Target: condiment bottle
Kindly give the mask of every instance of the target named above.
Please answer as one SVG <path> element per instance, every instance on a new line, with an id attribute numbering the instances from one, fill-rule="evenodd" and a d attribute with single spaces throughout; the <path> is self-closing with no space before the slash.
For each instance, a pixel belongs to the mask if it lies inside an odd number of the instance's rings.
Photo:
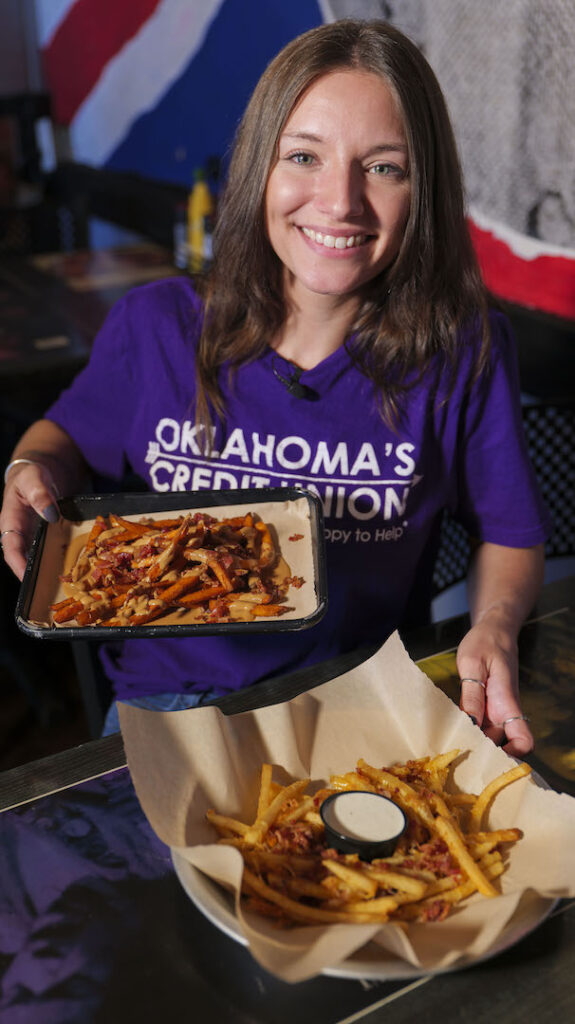
<path id="1" fill-rule="evenodd" d="M 203 169 L 197 168 L 194 174 L 194 184 L 189 196 L 188 207 L 188 267 L 191 272 L 202 272 L 208 254 L 206 250 L 211 248 L 211 234 L 210 227 L 213 210 L 213 202 Z"/>

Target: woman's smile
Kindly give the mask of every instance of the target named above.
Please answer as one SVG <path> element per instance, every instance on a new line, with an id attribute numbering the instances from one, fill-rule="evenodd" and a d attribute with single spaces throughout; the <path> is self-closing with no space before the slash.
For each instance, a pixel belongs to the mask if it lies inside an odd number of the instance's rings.
<path id="1" fill-rule="evenodd" d="M 301 230 L 307 239 L 315 243 L 323 246 L 328 249 L 334 249 L 339 250 L 355 248 L 366 243 L 367 236 L 363 234 L 353 234 L 349 235 L 336 233 L 334 228 L 334 234 L 330 233 L 329 228 L 322 231 L 302 226 Z"/>

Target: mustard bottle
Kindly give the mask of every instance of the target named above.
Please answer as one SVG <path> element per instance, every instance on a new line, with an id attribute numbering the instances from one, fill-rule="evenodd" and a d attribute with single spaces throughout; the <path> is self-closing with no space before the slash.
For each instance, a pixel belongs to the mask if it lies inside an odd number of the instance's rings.
<path id="1" fill-rule="evenodd" d="M 213 202 L 210 190 L 206 181 L 203 169 L 197 168 L 194 174 L 194 184 L 189 196 L 188 205 L 188 267 L 191 272 L 202 272 L 206 259 L 206 223 L 210 218 L 213 212 Z"/>

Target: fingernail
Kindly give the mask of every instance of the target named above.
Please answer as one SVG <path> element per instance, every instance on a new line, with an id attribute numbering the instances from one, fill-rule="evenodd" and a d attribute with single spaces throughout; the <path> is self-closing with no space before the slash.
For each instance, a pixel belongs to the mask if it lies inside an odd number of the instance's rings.
<path id="1" fill-rule="evenodd" d="M 47 522 L 52 523 L 57 523 L 60 517 L 58 509 L 55 505 L 50 505 L 42 510 L 41 515 Z"/>
<path id="2" fill-rule="evenodd" d="M 476 717 L 470 714 L 468 714 L 468 716 L 474 725 L 477 725 L 477 721 Z"/>

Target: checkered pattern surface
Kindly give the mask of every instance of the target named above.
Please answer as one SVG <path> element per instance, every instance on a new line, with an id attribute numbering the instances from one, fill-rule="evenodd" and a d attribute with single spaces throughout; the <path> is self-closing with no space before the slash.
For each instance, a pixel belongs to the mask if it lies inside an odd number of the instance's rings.
<path id="1" fill-rule="evenodd" d="M 575 556 L 575 406 L 534 404 L 523 406 L 523 416 L 526 439 L 529 452 L 542 493 L 553 519 L 553 531 L 545 547 L 546 558 Z M 433 591 L 437 594 L 465 578 L 471 547 L 465 529 L 446 513 L 442 523 L 440 545 L 433 575 Z"/>
<path id="2" fill-rule="evenodd" d="M 440 593 L 449 587 L 465 578 L 471 549 L 468 534 L 464 527 L 453 518 L 450 514 L 445 511 L 441 528 L 440 543 L 433 574 L 433 592 L 434 596 Z"/>
<path id="3" fill-rule="evenodd" d="M 546 545 L 546 553 L 548 557 L 570 556 L 575 554 L 575 407 L 568 405 L 547 406 L 538 404 L 524 407 L 524 423 L 528 447 L 544 498 L 550 510 L 553 520 L 553 532 Z"/>

